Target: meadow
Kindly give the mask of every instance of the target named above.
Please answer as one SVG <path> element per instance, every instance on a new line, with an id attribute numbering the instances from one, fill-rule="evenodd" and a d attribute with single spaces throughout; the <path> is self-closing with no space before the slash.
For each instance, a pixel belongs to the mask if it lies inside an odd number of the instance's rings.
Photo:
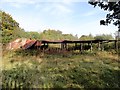
<path id="1" fill-rule="evenodd" d="M 2 87 L 5 88 L 79 88 L 84 90 L 90 88 L 120 88 L 120 62 L 118 56 L 115 52 L 115 51 L 110 52 L 104 51 L 96 51 L 92 52 L 88 51 L 84 51 L 83 53 L 80 53 L 76 51 L 72 52 L 69 51 L 69 52 L 51 53 L 52 54 L 38 51 L 40 50 L 19 50 L 15 51 L 3 51 L 2 57 L 2 61 L 0 63 L 2 63 Z"/>
<path id="2" fill-rule="evenodd" d="M 1 32 L 0 43 L 0 60 L 0 68 L 3 72 L 0 72 L 0 89 L 3 88 L 57 88 L 79 88 L 85 90 L 85 89 L 94 88 L 98 88 L 102 89 L 106 88 L 111 89 L 109 88 L 116 89 L 120 89 L 120 43 L 115 42 L 106 42 L 100 46 L 104 47 L 104 49 L 101 49 L 106 51 L 98 51 L 99 43 L 93 44 L 93 51 L 88 49 L 88 50 L 84 49 L 84 46 L 82 51 L 82 52 L 77 51 L 79 50 L 72 51 L 74 47 L 73 43 L 69 45 L 69 52 L 64 50 L 60 52 L 61 48 L 57 47 L 59 46 L 54 44 L 50 47 L 54 50 L 51 52 L 42 52 L 39 50 L 30 49 L 24 50 L 15 50 L 17 51 L 11 50 L 9 51 L 5 49 L 8 43 L 15 40 L 19 38 L 24 38 L 34 40 L 50 40 L 54 41 L 58 40 L 70 40 L 74 41 L 79 40 L 114 40 L 118 38 L 119 41 L 119 31 L 112 32 L 111 34 L 99 34 L 95 36 L 91 34 L 87 35 L 82 35 L 78 37 L 79 33 L 83 34 L 82 33 L 83 29 L 82 31 L 78 33 L 76 30 L 76 35 L 70 34 L 65 34 L 61 31 L 52 29 L 42 30 L 40 28 L 40 32 L 37 32 L 33 30 L 27 31 L 23 28 L 18 25 L 20 25 L 17 21 L 12 18 L 12 16 L 4 11 L 0 10 L 0 20 L 2 20 L 0 34 Z M 109 19 L 111 20 L 112 19 L 116 21 L 116 19 L 111 17 L 109 18 L 109 14 L 108 13 L 106 18 L 108 23 L 109 23 Z M 116 12 L 118 8 L 118 4 L 111 3 L 110 6 L 112 5 L 116 6 L 115 10 Z M 102 20 L 101 24 L 108 24 Z M 87 31 L 91 32 L 92 28 L 90 27 Z M 57 48 L 59 48 L 57 52 L 53 49 Z M 17 47 L 14 42 L 13 46 Z M 112 34 L 115 34 L 115 37 L 112 36 Z M 83 46 L 89 45 L 87 43 Z M 105 6 L 105 7 L 109 8 L 109 6 Z M 74 31 L 76 27 L 72 29 Z M 33 8 L 32 10 L 31 9 L 33 15 Z M 77 22 L 73 23 L 76 25 Z M 13 10 L 16 11 L 20 11 L 18 10 Z M 76 12 L 75 17 L 76 15 L 78 16 Z M 113 9 L 115 8 L 111 8 L 109 9 Z M 99 4 L 102 5 L 101 8 L 103 4 Z M 46 17 L 45 20 L 47 20 Z M 49 24 L 52 25 L 52 23 Z M 33 16 L 32 19 L 34 18 Z M 117 26 L 117 21 L 116 24 Z M 97 24 L 93 25 L 94 26 Z M 41 24 L 40 27 L 42 26 Z"/>

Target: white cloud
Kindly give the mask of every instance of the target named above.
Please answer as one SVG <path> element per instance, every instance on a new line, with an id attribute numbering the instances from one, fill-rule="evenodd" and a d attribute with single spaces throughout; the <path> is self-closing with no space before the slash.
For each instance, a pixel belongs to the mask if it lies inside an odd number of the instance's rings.
<path id="1" fill-rule="evenodd" d="M 12 3 L 21 4 L 19 5 L 24 4 L 35 4 L 43 2 L 47 2 L 45 3 L 50 2 L 55 3 L 59 2 L 67 4 L 71 4 L 73 2 L 88 2 L 88 0 L 1 0 L 0 3 Z"/>
<path id="2" fill-rule="evenodd" d="M 1 0 L 2 3 L 11 3 L 24 4 L 31 4 L 38 3 L 39 0 Z"/>
<path id="3" fill-rule="evenodd" d="M 55 8 L 56 8 L 60 11 L 68 13 L 72 12 L 72 10 L 71 10 L 65 6 L 58 4 L 60 5 L 56 5 Z"/>
<path id="4" fill-rule="evenodd" d="M 27 4 L 34 4 L 36 3 L 32 0 L 1 0 L 0 3 L 0 5 L 8 5 L 9 7 L 9 5 L 16 8 L 20 8 L 26 5 Z"/>
<path id="5" fill-rule="evenodd" d="M 6 5 L 6 4 L 16 8 L 25 8 L 23 7 L 27 5 L 31 5 L 35 8 L 46 12 L 52 13 L 50 14 L 54 15 L 57 14 L 55 15 L 60 15 L 70 13 L 73 11 L 70 9 L 70 7 L 72 4 L 67 0 L 68 1 L 64 0 L 52 0 L 54 1 L 50 0 L 45 0 L 47 1 L 43 0 L 1 0 L 0 2 L 1 6 L 2 4 Z M 69 0 L 71 1 L 73 0 Z"/>
<path id="6" fill-rule="evenodd" d="M 61 3 L 55 3 L 51 2 L 53 3 L 43 3 L 45 4 L 42 3 L 36 4 L 35 7 L 37 10 L 40 10 L 44 13 L 48 13 L 46 14 L 52 15 L 57 17 L 58 16 L 63 17 L 61 16 L 66 16 L 68 14 L 72 13 L 73 11 L 71 7 L 71 4 L 67 5 L 69 4 Z"/>
<path id="7" fill-rule="evenodd" d="M 72 9 L 71 9 L 65 5 L 63 5 L 60 3 L 56 4 L 52 4 L 54 5 L 50 8 L 52 9 L 49 8 L 45 8 L 52 14 L 50 15 L 62 16 L 60 17 L 67 15 L 68 13 L 72 13 Z"/>
<path id="8" fill-rule="evenodd" d="M 19 8 L 23 7 L 23 5 L 16 3 L 10 3 L 10 6 L 17 8 Z"/>
<path id="9" fill-rule="evenodd" d="M 95 13 L 99 13 L 96 11 L 92 11 L 88 12 L 82 15 L 85 16 L 91 16 L 97 14 Z"/>

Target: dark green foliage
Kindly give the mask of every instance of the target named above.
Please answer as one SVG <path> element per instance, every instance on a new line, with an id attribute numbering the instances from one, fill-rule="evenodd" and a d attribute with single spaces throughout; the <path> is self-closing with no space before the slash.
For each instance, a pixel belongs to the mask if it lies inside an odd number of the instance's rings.
<path id="1" fill-rule="evenodd" d="M 19 23 L 16 22 L 12 17 L 12 16 L 3 11 L 0 11 L 0 15 L 1 25 L 0 33 L 2 37 L 0 37 L 2 43 L 5 44 L 9 42 L 18 38 L 26 38 L 37 39 L 41 39 L 40 36 L 41 35 L 37 32 L 25 32 L 24 29 L 23 29 L 19 27 Z"/>
<path id="2" fill-rule="evenodd" d="M 26 36 L 25 35 L 25 31 L 19 27 L 19 23 L 18 23 L 8 14 L 2 11 L 0 11 L 1 15 L 0 13 L 1 22 L 1 26 L 0 33 L 2 37 L 1 36 L 1 41 L 3 44 L 6 43 L 10 42 L 10 41 L 15 39 L 18 38 Z"/>
<path id="3" fill-rule="evenodd" d="M 76 36 L 71 35 L 73 34 L 62 34 L 62 32 L 58 30 L 57 31 L 55 30 L 47 29 L 49 30 L 45 30 L 41 33 L 40 34 L 41 39 L 52 40 L 78 40 L 78 37 Z"/>
<path id="4" fill-rule="evenodd" d="M 90 35 L 83 35 L 78 39 L 83 40 L 94 40 L 94 38 L 92 34 L 88 34 Z"/>
<path id="5" fill-rule="evenodd" d="M 24 88 L 33 87 L 31 86 L 35 84 L 34 81 L 31 80 L 37 80 L 37 76 L 38 77 L 40 73 L 39 72 L 36 67 L 32 67 L 32 69 L 28 68 L 27 66 L 23 64 L 24 65 L 17 65 L 17 68 L 13 68 L 12 70 L 3 70 L 3 72 L 2 72 L 4 76 L 2 78 L 2 87 L 5 88 Z M 36 79 L 34 79 L 35 77 Z"/>
<path id="6" fill-rule="evenodd" d="M 105 43 L 104 46 L 104 50 L 108 51 L 117 49 L 115 48 L 115 44 L 111 42 L 112 43 Z"/>
<path id="7" fill-rule="evenodd" d="M 87 52 L 84 54 L 79 54 L 75 55 L 71 53 L 68 54 L 72 54 L 71 57 L 62 57 L 62 53 L 61 55 L 43 54 L 46 55 L 42 58 L 38 58 L 43 60 L 42 61 L 41 63 L 40 63 L 36 61 L 38 59 L 33 58 L 33 61 L 31 58 L 35 56 L 30 54 L 29 54 L 26 56 L 17 55 L 17 54 L 12 57 L 16 59 L 17 56 L 19 56 L 19 58 L 23 59 L 22 62 L 18 61 L 16 62 L 12 62 L 12 64 L 17 62 L 20 64 L 16 64 L 16 67 L 9 69 L 3 69 L 2 72 L 2 84 L 3 88 L 15 88 L 13 87 L 20 88 L 64 88 L 80 88 L 84 90 L 84 89 L 93 88 L 120 88 L 120 66 L 117 61 L 113 59 L 108 57 L 108 56 L 112 54 L 109 54 L 105 52 Z M 29 60 L 29 62 L 25 63 L 23 63 L 27 60 Z M 21 54 L 23 53 L 22 51 Z"/>
<path id="8" fill-rule="evenodd" d="M 114 39 L 112 35 L 110 34 L 103 34 L 94 36 L 90 34 L 88 35 L 83 35 L 78 39 L 83 40 L 113 40 Z"/>
<path id="9" fill-rule="evenodd" d="M 66 40 L 78 40 L 78 37 L 76 36 L 71 35 L 73 34 L 63 34 L 63 39 Z"/>
<path id="10" fill-rule="evenodd" d="M 61 40 L 62 38 L 62 32 L 58 30 L 57 31 L 55 30 L 47 29 L 49 30 L 45 30 L 41 33 L 40 34 L 41 37 L 44 41 L 44 39 L 51 40 Z"/>
<path id="11" fill-rule="evenodd" d="M 103 34 L 101 35 L 97 35 L 93 38 L 96 40 L 112 40 L 115 39 L 111 36 L 113 35 L 107 34 Z"/>
<path id="12" fill-rule="evenodd" d="M 106 11 L 107 11 L 111 12 L 106 15 L 106 20 L 101 20 L 100 23 L 102 25 L 107 25 L 111 23 L 112 21 L 114 25 L 118 26 L 119 30 L 120 28 L 120 0 L 89 0 L 89 4 L 93 5 L 95 8 L 97 6 Z"/>
<path id="13" fill-rule="evenodd" d="M 1 13 L 2 16 L 0 16 L 1 17 L 2 17 L 2 27 L 1 30 L 4 31 L 5 29 L 10 30 L 14 30 L 14 27 L 19 27 L 19 24 L 14 20 L 13 19 L 10 15 L 4 12 L 0 11 L 2 14 Z"/>

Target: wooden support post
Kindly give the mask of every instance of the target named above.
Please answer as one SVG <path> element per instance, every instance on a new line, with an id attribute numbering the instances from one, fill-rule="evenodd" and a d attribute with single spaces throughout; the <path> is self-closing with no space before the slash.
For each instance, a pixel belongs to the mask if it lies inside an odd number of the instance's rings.
<path id="1" fill-rule="evenodd" d="M 117 52 L 117 40 L 115 40 L 115 49 Z"/>
<path id="2" fill-rule="evenodd" d="M 61 44 L 61 51 L 63 47 L 62 44 L 61 42 Z"/>
<path id="3" fill-rule="evenodd" d="M 81 53 L 81 42 L 80 44 L 79 50 Z"/>
<path id="4" fill-rule="evenodd" d="M 83 43 L 80 43 L 80 50 L 82 53 L 83 47 Z"/>
<path id="5" fill-rule="evenodd" d="M 61 43 L 61 50 L 65 49 L 64 48 L 64 43 Z"/>
<path id="6" fill-rule="evenodd" d="M 93 47 L 92 46 L 92 42 L 91 40 L 90 47 L 90 51 L 92 51 Z"/>
<path id="7" fill-rule="evenodd" d="M 77 48 L 77 43 L 75 43 L 75 51 Z"/>
<path id="8" fill-rule="evenodd" d="M 68 50 L 67 49 L 67 43 L 64 43 L 64 49 Z"/>
<path id="9" fill-rule="evenodd" d="M 88 47 L 90 44 L 91 43 L 88 43 Z"/>
<path id="10" fill-rule="evenodd" d="M 104 45 L 102 40 L 101 45 L 101 51 L 104 51 Z"/>
<path id="11" fill-rule="evenodd" d="M 45 43 L 44 44 L 45 46 Z"/>
<path id="12" fill-rule="evenodd" d="M 45 48 L 45 43 L 44 42 L 43 53 L 45 53 L 45 49 L 44 46 Z"/>
<path id="13" fill-rule="evenodd" d="M 75 43 L 75 47 L 77 47 L 77 43 Z"/>
<path id="14" fill-rule="evenodd" d="M 100 42 L 98 42 L 98 49 L 100 52 L 101 47 L 100 49 Z"/>
<path id="15" fill-rule="evenodd" d="M 47 46 L 48 50 L 51 49 L 49 47 L 49 43 L 47 43 L 48 48 Z"/>

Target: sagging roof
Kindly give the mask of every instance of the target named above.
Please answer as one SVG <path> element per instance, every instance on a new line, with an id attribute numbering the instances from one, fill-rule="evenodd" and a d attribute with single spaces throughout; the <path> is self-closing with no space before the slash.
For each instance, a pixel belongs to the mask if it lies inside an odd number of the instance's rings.
<path id="1" fill-rule="evenodd" d="M 42 43 L 55 43 L 53 44 L 58 43 L 92 43 L 105 42 L 109 42 L 118 41 L 116 40 L 73 40 L 75 41 L 71 40 L 61 40 L 53 41 L 45 40 L 41 40 Z M 120 40 L 119 39 L 119 41 L 120 41 Z"/>
<path id="2" fill-rule="evenodd" d="M 22 48 L 23 49 L 27 49 L 32 47 L 33 45 L 33 47 L 40 46 L 42 45 L 40 44 L 47 43 L 51 43 L 55 44 L 59 43 L 57 44 L 64 43 L 92 43 L 105 42 L 109 42 L 118 41 L 116 40 L 78 40 L 74 41 L 70 40 L 53 40 L 55 41 L 49 40 L 34 40 L 23 38 L 19 38 L 11 42 L 7 45 L 7 49 L 10 50 Z"/>
<path id="3" fill-rule="evenodd" d="M 15 50 L 20 48 L 25 49 L 27 49 L 34 45 L 35 46 L 40 46 L 41 44 L 41 42 L 37 40 L 33 40 L 24 38 L 19 38 L 11 42 L 7 45 L 6 49 L 11 50 Z"/>

